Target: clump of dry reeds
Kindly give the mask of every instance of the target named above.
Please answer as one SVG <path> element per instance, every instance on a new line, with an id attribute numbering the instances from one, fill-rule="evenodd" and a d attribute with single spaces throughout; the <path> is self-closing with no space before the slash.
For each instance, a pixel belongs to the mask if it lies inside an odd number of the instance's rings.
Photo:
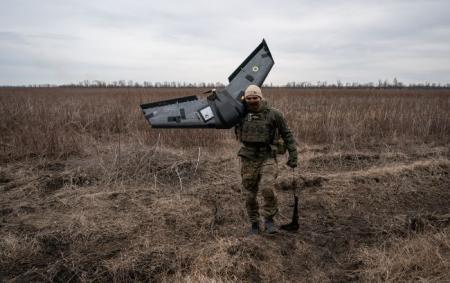
<path id="1" fill-rule="evenodd" d="M 300 140 L 310 144 L 320 143 L 361 146 L 379 143 L 396 143 L 404 141 L 426 142 L 439 140 L 448 143 L 450 120 L 447 114 L 450 109 L 450 93 L 446 91 L 394 90 L 365 89 L 355 90 L 303 90 L 287 89 L 283 90 L 271 89 L 266 93 L 276 106 L 286 113 L 287 119 L 290 123 L 296 136 Z"/>

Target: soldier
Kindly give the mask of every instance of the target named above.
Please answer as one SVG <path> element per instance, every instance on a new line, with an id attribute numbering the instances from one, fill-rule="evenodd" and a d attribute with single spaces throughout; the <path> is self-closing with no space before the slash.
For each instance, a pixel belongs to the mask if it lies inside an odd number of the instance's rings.
<path id="1" fill-rule="evenodd" d="M 264 99 L 260 88 L 255 85 L 249 85 L 245 91 L 244 97 L 247 108 L 247 114 L 235 128 L 236 134 L 242 145 L 238 153 L 241 159 L 241 171 L 242 183 L 246 196 L 246 208 L 251 224 L 250 235 L 258 234 L 260 230 L 259 217 L 259 206 L 257 200 L 257 194 L 259 189 L 264 199 L 264 203 L 262 207 L 262 216 L 264 217 L 265 231 L 270 234 L 276 233 L 277 229 L 272 218 L 278 213 L 276 194 L 275 196 L 273 189 L 278 170 L 276 156 L 277 152 L 284 153 L 287 149 L 289 153 L 289 157 L 287 165 L 294 169 L 297 165 L 297 151 L 294 138 L 284 119 L 283 115 L 279 110 L 269 107 L 268 103 Z M 279 139 L 280 135 L 285 144 L 283 144 Z"/>

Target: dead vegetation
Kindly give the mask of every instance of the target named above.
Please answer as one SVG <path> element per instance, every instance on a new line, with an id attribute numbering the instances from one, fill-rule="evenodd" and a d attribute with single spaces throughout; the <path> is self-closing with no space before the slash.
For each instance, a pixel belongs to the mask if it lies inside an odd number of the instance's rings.
<path id="1" fill-rule="evenodd" d="M 363 278 L 368 281 L 381 282 L 416 281 L 444 282 L 450 278 L 450 263 L 448 259 L 450 255 L 450 240 L 448 235 L 450 231 L 447 228 L 440 231 L 428 231 L 405 238 L 393 238 L 377 247 L 361 247 L 358 257 L 365 263 L 365 267 L 362 271 Z M 446 216 L 446 222 L 448 222 L 450 216 Z"/>
<path id="2" fill-rule="evenodd" d="M 147 125 L 138 108 L 139 103 L 197 93 L 201 90 L 182 89 L 0 89 L 0 106 L 0 281 L 38 281 L 75 282 L 98 281 L 128 282 L 141 281 L 174 282 L 287 282 L 410 281 L 441 282 L 450 277 L 450 197 L 449 124 L 450 96 L 446 91 L 358 90 L 311 90 L 269 89 L 265 92 L 274 105 L 285 113 L 299 142 L 300 166 L 294 175 L 284 167 L 285 157 L 279 159 L 280 175 L 277 182 L 277 192 L 281 210 L 275 221 L 282 224 L 290 221 L 292 210 L 292 180 L 295 179 L 300 200 L 300 230 L 296 233 L 285 232 L 274 236 L 245 237 L 248 226 L 245 214 L 239 176 L 239 160 L 234 156 L 238 146 L 231 131 L 207 130 L 153 130 Z"/>

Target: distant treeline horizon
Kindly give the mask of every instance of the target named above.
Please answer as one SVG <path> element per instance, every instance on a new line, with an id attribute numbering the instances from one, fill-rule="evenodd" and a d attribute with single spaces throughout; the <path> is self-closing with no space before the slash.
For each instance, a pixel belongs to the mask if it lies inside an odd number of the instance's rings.
<path id="1" fill-rule="evenodd" d="M 225 87 L 225 84 L 220 82 L 183 82 L 175 81 L 153 82 L 150 81 L 136 82 L 132 80 L 122 80 L 107 82 L 99 80 L 84 80 L 77 83 L 61 84 L 33 84 L 11 85 L 0 85 L 1 88 L 51 88 L 55 87 L 68 88 L 221 88 Z M 376 82 L 367 82 L 363 83 L 359 82 L 343 82 L 339 80 L 332 83 L 325 81 L 310 82 L 312 81 L 289 82 L 282 84 L 265 83 L 262 87 L 267 88 L 303 88 L 307 89 L 326 88 L 388 88 L 415 88 L 446 89 L 450 88 L 450 83 L 421 82 L 419 83 L 403 83 L 395 78 L 391 81 L 387 80 L 379 80 Z"/>

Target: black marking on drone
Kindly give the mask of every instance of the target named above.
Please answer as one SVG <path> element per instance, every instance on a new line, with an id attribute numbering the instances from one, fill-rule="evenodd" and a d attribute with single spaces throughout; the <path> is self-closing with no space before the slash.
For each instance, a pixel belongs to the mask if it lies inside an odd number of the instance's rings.
<path id="1" fill-rule="evenodd" d="M 245 77 L 248 81 L 253 82 L 254 81 L 254 77 L 250 75 L 246 75 L 246 77 Z"/>
<path id="2" fill-rule="evenodd" d="M 181 119 L 185 120 L 186 118 L 185 110 L 186 109 L 182 108 L 180 110 L 180 115 Z"/>
<path id="3" fill-rule="evenodd" d="M 169 116 L 168 118 L 168 122 L 173 122 L 180 123 L 181 121 L 181 117 L 179 116 Z"/>

